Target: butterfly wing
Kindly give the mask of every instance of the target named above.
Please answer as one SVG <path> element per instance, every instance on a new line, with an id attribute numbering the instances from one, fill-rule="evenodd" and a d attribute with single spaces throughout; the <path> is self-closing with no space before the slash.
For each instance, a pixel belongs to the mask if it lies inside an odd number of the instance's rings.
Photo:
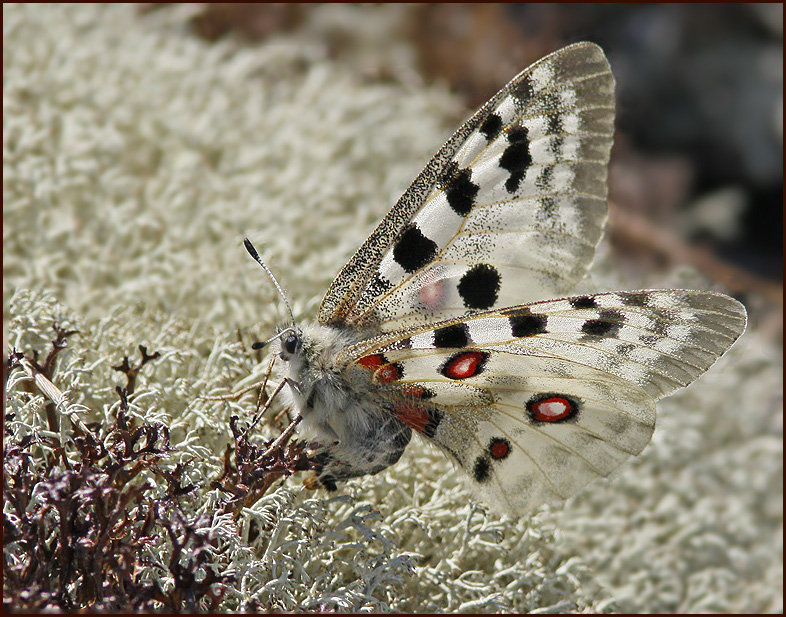
<path id="1" fill-rule="evenodd" d="M 693 381 L 716 361 L 745 329 L 745 310 L 738 302 L 721 294 L 677 290 L 598 294 L 519 306 L 378 337 L 345 350 L 342 360 L 368 372 L 372 382 L 389 384 L 401 394 L 394 415 L 443 449 L 463 468 L 486 501 L 504 511 L 519 514 L 543 502 L 570 496 L 597 476 L 605 476 L 648 443 L 654 428 L 656 400 Z"/>
<path id="2" fill-rule="evenodd" d="M 325 325 L 345 325 L 389 331 L 568 293 L 587 272 L 606 216 L 606 167 L 612 142 L 614 107 L 614 82 L 608 63 L 599 46 L 580 42 L 553 53 L 524 70 L 467 121 L 438 152 L 336 278 L 320 305 L 319 322 Z"/>

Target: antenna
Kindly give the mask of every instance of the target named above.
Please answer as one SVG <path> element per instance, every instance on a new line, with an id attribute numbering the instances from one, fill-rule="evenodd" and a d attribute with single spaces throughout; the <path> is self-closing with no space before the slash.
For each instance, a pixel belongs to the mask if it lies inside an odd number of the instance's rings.
<path id="1" fill-rule="evenodd" d="M 262 349 L 274 341 L 282 337 L 286 334 L 292 333 L 294 330 L 294 328 L 290 327 L 283 330 L 274 336 L 267 340 L 262 342 L 256 342 L 251 345 L 252 349 L 257 350 Z"/>
<path id="2" fill-rule="evenodd" d="M 295 321 L 292 309 L 283 290 L 267 265 L 262 261 L 253 245 L 248 238 L 244 238 L 244 246 L 253 259 L 264 269 L 274 284 L 278 292 L 282 298 L 288 310 L 293 327 L 295 325 Z"/>

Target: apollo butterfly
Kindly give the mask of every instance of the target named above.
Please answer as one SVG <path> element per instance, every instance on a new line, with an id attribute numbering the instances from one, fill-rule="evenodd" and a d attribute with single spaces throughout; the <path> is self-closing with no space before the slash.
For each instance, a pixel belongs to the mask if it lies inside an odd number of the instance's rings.
<path id="1" fill-rule="evenodd" d="M 655 401 L 694 381 L 724 353 L 745 329 L 746 315 L 743 305 L 723 294 L 685 290 L 657 290 L 575 295 L 576 286 L 586 278 L 606 217 L 606 180 L 614 117 L 614 79 L 602 49 L 591 43 L 576 43 L 545 57 L 516 76 L 456 131 L 429 163 L 335 279 L 322 302 L 315 324 L 289 324 L 277 334 L 278 355 L 287 364 L 286 393 L 308 439 L 322 446 L 315 479 L 332 491 L 340 480 L 377 473 L 398 461 L 415 432 L 441 449 L 466 472 L 470 483 L 485 501 L 505 513 L 520 514 L 544 501 L 566 498 L 597 477 L 605 476 L 649 443 L 655 422 Z M 249 241 L 246 248 L 259 260 Z"/>

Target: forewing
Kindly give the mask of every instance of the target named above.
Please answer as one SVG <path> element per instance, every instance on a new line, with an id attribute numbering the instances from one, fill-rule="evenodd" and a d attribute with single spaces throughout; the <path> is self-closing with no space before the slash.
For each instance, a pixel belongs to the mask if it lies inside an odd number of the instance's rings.
<path id="1" fill-rule="evenodd" d="M 578 43 L 547 56 L 518 75 L 474 115 L 444 145 L 333 282 L 320 307 L 319 321 L 324 324 L 370 326 L 389 331 L 567 293 L 586 274 L 605 221 L 606 167 L 612 141 L 614 106 L 614 81 L 602 50 L 591 43 Z"/>
<path id="2" fill-rule="evenodd" d="M 381 336 L 348 349 L 346 358 L 369 371 L 371 380 L 397 387 L 408 396 L 394 408 L 398 417 L 452 455 L 487 501 L 505 511 L 518 514 L 544 501 L 570 496 L 594 478 L 607 475 L 630 455 L 639 453 L 649 441 L 655 423 L 655 400 L 693 381 L 716 361 L 745 329 L 745 310 L 737 301 L 719 294 L 676 290 L 600 294 L 539 303 L 475 315 L 464 322 L 446 321 L 431 329 L 413 329 L 398 336 Z"/>

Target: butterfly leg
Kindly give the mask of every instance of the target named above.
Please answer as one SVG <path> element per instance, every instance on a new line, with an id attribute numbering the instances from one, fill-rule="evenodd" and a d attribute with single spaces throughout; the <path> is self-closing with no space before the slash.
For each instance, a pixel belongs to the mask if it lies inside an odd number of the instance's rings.
<path id="1" fill-rule="evenodd" d="M 379 422 L 369 422 L 364 430 L 354 433 L 352 440 L 321 451 L 312 459 L 315 465 L 317 480 L 327 491 L 334 491 L 338 488 L 336 482 L 356 477 L 375 474 L 396 463 L 401 457 L 411 439 L 412 432 L 410 427 L 391 416 L 378 418 Z"/>

